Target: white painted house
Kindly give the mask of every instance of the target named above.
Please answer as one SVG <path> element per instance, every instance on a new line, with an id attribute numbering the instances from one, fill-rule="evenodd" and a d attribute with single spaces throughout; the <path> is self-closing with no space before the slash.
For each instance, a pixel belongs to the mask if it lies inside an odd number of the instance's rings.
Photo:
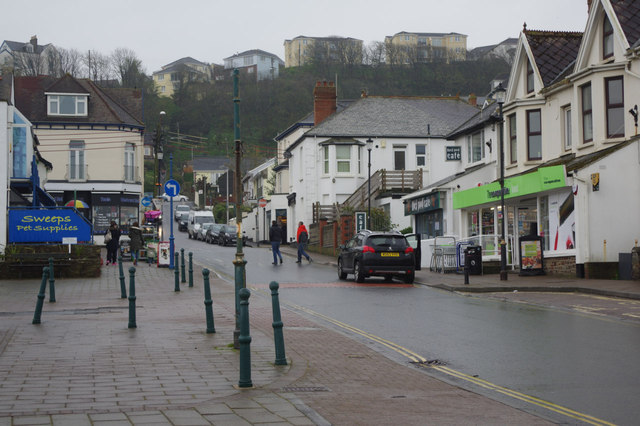
<path id="1" fill-rule="evenodd" d="M 237 69 L 248 75 L 253 76 L 258 80 L 273 79 L 278 77 L 280 67 L 284 67 L 284 61 L 274 54 L 259 49 L 255 49 L 233 55 L 224 59 L 224 67 L 226 70 Z"/>

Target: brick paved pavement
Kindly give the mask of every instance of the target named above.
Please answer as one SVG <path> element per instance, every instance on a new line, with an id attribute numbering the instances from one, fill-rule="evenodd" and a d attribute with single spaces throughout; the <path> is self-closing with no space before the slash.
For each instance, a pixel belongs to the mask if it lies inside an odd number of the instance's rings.
<path id="1" fill-rule="evenodd" d="M 156 424 L 179 425 L 216 424 L 367 424 L 547 424 L 545 420 L 435 379 L 424 369 L 388 359 L 368 346 L 287 309 L 282 311 L 288 366 L 274 366 L 270 297 L 264 291 L 254 291 L 250 301 L 251 327 L 251 377 L 255 388 L 243 391 L 236 388 L 239 377 L 239 353 L 231 348 L 235 321 L 232 285 L 212 278 L 216 334 L 206 334 L 201 269 L 196 267 L 194 289 L 181 284 L 181 292 L 174 292 L 174 271 L 141 264 L 136 271 L 137 329 L 128 329 L 128 299 L 121 299 L 117 267 L 103 267 L 102 277 L 95 279 L 56 279 L 56 303 L 45 302 L 41 325 L 31 325 L 40 280 L 0 281 L 0 426 L 24 424 L 85 425 Z M 450 278 L 419 274 L 419 279 L 444 281 Z M 333 259 L 314 256 L 318 261 L 330 263 Z M 492 286 L 488 277 L 484 287 Z"/>

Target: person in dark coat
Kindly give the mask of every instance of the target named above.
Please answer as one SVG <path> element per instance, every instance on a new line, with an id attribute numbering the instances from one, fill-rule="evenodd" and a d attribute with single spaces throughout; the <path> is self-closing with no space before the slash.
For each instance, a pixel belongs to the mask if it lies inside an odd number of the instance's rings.
<path id="1" fill-rule="evenodd" d="M 283 261 L 282 255 L 279 248 L 282 241 L 283 234 L 282 231 L 282 227 L 278 226 L 276 221 L 274 219 L 270 228 L 269 233 L 269 239 L 271 243 L 273 255 L 274 260 L 272 264 L 277 265 L 278 257 L 281 265 Z"/>
<path id="2" fill-rule="evenodd" d="M 108 230 L 106 234 L 110 234 L 110 240 L 106 243 L 107 253 L 107 259 L 106 266 L 110 265 L 111 263 L 116 264 L 118 255 L 119 241 L 121 234 L 120 230 L 115 221 L 112 221 Z"/>
<path id="3" fill-rule="evenodd" d="M 302 221 L 300 221 L 299 226 L 297 231 L 297 235 L 296 239 L 298 244 L 297 259 L 296 263 L 300 263 L 303 256 L 307 259 L 310 264 L 312 261 L 311 257 L 306 253 L 305 248 L 308 243 L 309 237 L 308 232 Z"/>
<path id="4" fill-rule="evenodd" d="M 137 262 L 139 255 L 139 251 L 143 248 L 144 244 L 143 234 L 138 222 L 136 220 L 129 229 L 130 247 L 132 256 L 133 264 L 137 266 Z"/>

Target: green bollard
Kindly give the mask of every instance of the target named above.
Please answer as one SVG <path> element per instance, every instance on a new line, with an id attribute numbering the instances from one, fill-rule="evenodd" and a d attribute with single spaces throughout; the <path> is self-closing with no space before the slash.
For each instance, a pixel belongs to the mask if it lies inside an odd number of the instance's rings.
<path id="1" fill-rule="evenodd" d="M 251 361 L 250 348 L 251 338 L 249 330 L 249 303 L 250 291 L 243 287 L 239 292 L 239 296 L 240 300 L 239 304 L 240 308 L 240 331 L 238 339 L 240 354 L 240 375 L 238 387 L 243 388 L 253 387 L 251 379 Z"/>
<path id="2" fill-rule="evenodd" d="M 193 287 L 193 263 L 192 261 L 193 253 L 191 252 L 190 251 L 188 255 L 189 259 L 189 270 L 188 268 L 189 276 L 189 287 Z"/>
<path id="3" fill-rule="evenodd" d="M 49 286 L 50 296 L 49 301 L 50 303 L 54 303 L 56 302 L 55 291 L 55 287 L 54 266 L 54 262 L 53 257 L 49 257 Z"/>
<path id="4" fill-rule="evenodd" d="M 276 356 L 275 365 L 287 365 L 283 333 L 283 323 L 281 320 L 281 314 L 279 302 L 279 292 L 278 294 L 279 284 L 273 280 L 269 285 L 271 290 L 272 298 L 273 326 L 274 332 L 275 354 Z"/>
<path id="5" fill-rule="evenodd" d="M 44 266 L 43 271 L 41 285 L 39 290 L 38 299 L 33 319 L 32 324 L 41 324 L 41 318 L 42 310 L 44 302 L 48 276 L 49 268 Z"/>
<path id="6" fill-rule="evenodd" d="M 136 268 L 130 266 L 129 271 L 130 277 L 129 300 L 129 319 L 128 328 L 137 328 L 136 319 L 136 307 L 135 302 L 136 304 L 135 287 L 135 276 Z"/>
<path id="7" fill-rule="evenodd" d="M 174 291 L 177 292 L 181 291 L 180 290 L 179 275 L 179 263 L 178 265 L 179 259 L 179 255 L 176 251 L 175 256 L 175 261 L 174 265 L 175 265 L 174 269 L 175 283 Z"/>
<path id="8" fill-rule="evenodd" d="M 212 306 L 212 302 L 213 304 L 210 288 L 210 284 L 209 279 L 210 271 L 205 268 L 202 272 L 204 283 L 204 292 L 205 298 L 204 302 L 205 306 L 206 320 L 207 327 L 206 332 L 209 333 L 215 333 L 214 319 L 213 315 Z"/>
<path id="9" fill-rule="evenodd" d="M 120 281 L 121 293 L 121 298 L 125 299 L 127 296 L 125 280 L 125 277 L 123 267 L 123 260 L 121 256 L 119 256 L 118 259 L 119 268 L 119 272 L 120 276 L 119 277 Z"/>
<path id="10" fill-rule="evenodd" d="M 181 255 L 181 270 L 182 274 L 181 277 L 181 281 L 182 283 L 186 283 L 185 264 L 184 248 L 182 248 L 180 249 Z M 177 269 L 177 265 L 176 263 L 176 267 Z"/>

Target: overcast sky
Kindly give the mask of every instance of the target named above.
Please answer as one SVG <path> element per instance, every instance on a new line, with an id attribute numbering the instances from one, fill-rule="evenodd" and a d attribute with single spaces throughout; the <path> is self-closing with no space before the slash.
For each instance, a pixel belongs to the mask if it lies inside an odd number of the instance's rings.
<path id="1" fill-rule="evenodd" d="M 204 62 L 222 64 L 224 58 L 247 50 L 260 49 L 275 54 L 284 60 L 284 40 L 301 35 L 316 37 L 335 35 L 363 40 L 365 45 L 402 31 L 447 33 L 455 32 L 467 35 L 468 48 L 496 44 L 507 38 L 518 37 L 525 21 L 529 29 L 568 31 L 584 31 L 587 17 L 587 0 L 406 0 L 398 2 L 386 0 L 186 0 L 180 1 L 152 0 L 31 0 L 24 2 L 6 0 L 0 6 L 3 19 L 0 28 L 0 40 L 29 41 L 32 35 L 37 35 L 39 44 L 51 44 L 68 49 L 74 48 L 83 52 L 93 50 L 106 55 L 123 46 L 136 52 L 148 74 L 175 60 L 188 56 Z"/>

